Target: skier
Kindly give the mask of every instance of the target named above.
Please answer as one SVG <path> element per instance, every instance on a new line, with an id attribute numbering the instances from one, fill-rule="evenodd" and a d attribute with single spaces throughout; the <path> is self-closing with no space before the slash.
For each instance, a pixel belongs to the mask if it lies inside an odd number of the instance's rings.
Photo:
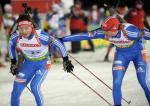
<path id="1" fill-rule="evenodd" d="M 31 17 L 29 15 L 25 14 L 21 14 L 18 19 L 17 22 L 17 31 L 16 31 L 13 33 L 12 34 L 9 43 L 9 53 L 11 60 L 11 65 L 10 69 L 12 74 L 17 76 L 14 82 L 13 89 L 11 95 L 11 106 L 19 106 L 20 102 L 20 97 L 22 92 L 29 82 L 31 82 L 30 84 L 31 90 L 35 98 L 37 106 L 44 106 L 43 100 L 40 89 L 42 83 L 46 77 L 47 74 L 51 64 L 50 65 L 50 61 L 48 57 L 49 55 L 49 51 L 48 49 L 50 44 L 55 44 L 60 50 L 62 54 L 63 60 L 64 70 L 68 72 L 72 72 L 74 67 L 73 66 L 70 60 L 68 59 L 67 52 L 64 46 L 59 40 L 52 37 L 47 33 L 41 30 L 42 29 L 36 30 L 34 29 Z M 17 51 L 21 51 L 22 55 L 23 53 L 24 59 L 23 63 L 20 68 L 17 65 L 16 53 Z"/>
<path id="2" fill-rule="evenodd" d="M 138 28 L 135 26 L 131 24 L 127 23 L 120 23 L 118 19 L 113 17 L 109 17 L 102 23 L 101 28 L 93 30 L 88 33 L 75 34 L 71 36 L 67 36 L 62 38 L 62 40 L 63 42 L 74 41 L 86 40 L 99 38 L 101 39 L 105 39 L 109 41 L 116 46 L 116 51 L 113 63 L 112 71 L 113 77 L 113 95 L 114 105 L 117 106 L 121 106 L 121 102 L 122 94 L 121 89 L 122 81 L 130 61 L 133 61 L 135 67 L 138 80 L 144 91 L 149 104 L 150 104 L 150 85 L 148 81 L 148 67 L 146 55 L 146 52 L 142 44 L 142 38 L 147 39 L 145 40 L 150 40 L 150 32 L 145 30 L 144 29 L 144 33 Z"/>

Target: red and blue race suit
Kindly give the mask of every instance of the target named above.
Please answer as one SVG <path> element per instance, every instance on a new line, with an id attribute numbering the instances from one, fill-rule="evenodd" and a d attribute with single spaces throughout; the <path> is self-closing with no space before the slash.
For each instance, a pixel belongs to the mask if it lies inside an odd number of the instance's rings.
<path id="1" fill-rule="evenodd" d="M 26 86 L 30 81 L 30 87 L 33 94 L 35 98 L 37 106 L 44 106 L 43 98 L 40 89 L 41 85 L 44 80 L 45 79 L 48 72 L 49 64 L 49 45 L 52 44 L 56 45 L 60 50 L 63 58 L 67 56 L 67 52 L 63 44 L 57 39 L 55 39 L 51 38 L 49 34 L 45 32 L 40 30 L 36 30 L 37 36 L 34 35 L 36 34 L 32 34 L 27 38 L 21 37 L 17 32 L 13 33 L 10 39 L 9 44 L 9 54 L 11 59 L 17 58 L 16 57 L 16 48 L 21 51 L 25 59 L 23 63 L 19 69 L 19 73 L 16 77 L 15 82 L 14 80 L 13 90 L 11 94 L 11 106 L 19 106 L 20 102 L 20 98 L 21 94 Z"/>
<path id="2" fill-rule="evenodd" d="M 150 40 L 150 32 L 145 30 L 144 33 L 144 34 L 141 38 L 142 33 L 140 29 L 131 24 L 125 23 L 124 26 L 123 31 L 122 29 L 118 30 L 118 32 L 116 36 L 113 36 L 107 40 L 109 41 L 116 46 L 116 51 L 114 59 L 112 68 L 113 80 L 113 93 L 114 105 L 118 105 L 117 106 L 121 105 L 121 100 L 122 96 L 121 89 L 122 81 L 127 69 L 130 62 L 131 61 L 133 61 L 135 67 L 138 80 L 145 93 L 145 95 L 147 99 L 149 104 L 150 104 L 150 85 L 148 81 L 148 64 L 146 58 L 146 53 L 142 43 L 142 38 L 147 39 L 145 40 Z M 75 34 L 70 36 L 63 37 L 62 40 L 64 42 L 76 41 L 85 40 L 96 39 L 100 38 L 101 39 L 105 39 L 105 36 L 102 30 L 100 29 L 94 30 L 92 35 L 88 33 Z"/>

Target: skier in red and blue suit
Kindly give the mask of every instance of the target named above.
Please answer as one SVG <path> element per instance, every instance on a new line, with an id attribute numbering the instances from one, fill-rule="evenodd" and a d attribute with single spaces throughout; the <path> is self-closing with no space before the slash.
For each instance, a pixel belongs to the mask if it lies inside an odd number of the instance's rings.
<path id="1" fill-rule="evenodd" d="M 75 34 L 70 36 L 63 37 L 62 40 L 64 42 L 76 41 L 85 40 L 96 39 L 100 38 L 101 39 L 105 39 L 109 41 L 116 46 L 116 50 L 112 68 L 113 80 L 113 96 L 114 104 L 115 106 L 119 106 L 123 105 L 121 103 L 122 94 L 121 89 L 122 81 L 127 69 L 130 62 L 131 61 L 133 61 L 135 67 L 138 80 L 145 93 L 145 95 L 147 99 L 149 104 L 150 104 L 150 85 L 148 81 L 148 65 L 146 56 L 146 52 L 143 46 L 142 42 L 142 38 L 147 39 L 145 40 L 150 40 L 150 32 L 145 30 L 144 33 L 139 29 L 135 26 L 131 24 L 127 23 L 122 23 L 124 24 L 119 23 L 118 19 L 113 17 L 109 17 L 102 23 L 101 28 L 93 30 L 88 33 Z"/>
<path id="2" fill-rule="evenodd" d="M 18 27 L 17 25 L 17 30 L 12 34 L 9 43 L 9 53 L 11 61 L 11 65 L 10 69 L 12 74 L 17 76 L 16 77 L 14 82 L 13 89 L 11 95 L 11 106 L 19 106 L 20 104 L 20 98 L 21 94 L 26 86 L 30 81 L 30 87 L 33 95 L 34 95 L 37 106 L 44 106 L 44 103 L 42 95 L 40 89 L 42 83 L 46 77 L 47 74 L 51 64 L 50 65 L 49 56 L 49 46 L 52 44 L 56 45 L 60 50 L 62 55 L 63 61 L 64 70 L 68 72 L 72 72 L 74 67 L 73 66 L 71 62 L 68 58 L 68 55 L 64 45 L 57 39 L 52 37 L 47 33 L 41 30 L 42 29 L 35 30 L 34 26 L 33 25 L 32 20 L 30 16 L 26 14 L 21 14 L 23 15 L 20 15 L 17 21 Z M 18 50 L 20 52 L 24 55 L 24 60 L 20 68 L 17 65 L 17 60 L 16 56 Z"/>

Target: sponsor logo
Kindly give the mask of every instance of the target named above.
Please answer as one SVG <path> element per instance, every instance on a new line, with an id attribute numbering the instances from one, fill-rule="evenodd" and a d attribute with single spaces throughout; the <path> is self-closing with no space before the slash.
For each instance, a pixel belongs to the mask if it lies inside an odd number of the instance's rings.
<path id="1" fill-rule="evenodd" d="M 112 43 L 123 44 L 127 44 L 131 43 L 131 41 L 127 41 L 129 40 L 125 41 L 121 40 L 122 41 L 117 41 L 111 40 Z"/>
<path id="2" fill-rule="evenodd" d="M 122 38 L 110 38 L 109 41 L 117 46 L 117 47 L 122 48 L 127 48 L 133 45 L 134 41 L 131 41 L 124 37 Z"/>
<path id="3" fill-rule="evenodd" d="M 20 46 L 25 47 L 40 47 L 40 44 L 31 44 L 21 43 Z"/>
<path id="4" fill-rule="evenodd" d="M 15 80 L 16 82 L 25 83 L 26 81 L 26 79 L 22 79 L 18 77 L 17 76 Z"/>
<path id="5" fill-rule="evenodd" d="M 41 75 L 42 74 L 41 70 L 38 70 L 36 73 L 36 74 Z"/>
<path id="6" fill-rule="evenodd" d="M 122 70 L 123 71 L 125 69 L 124 66 L 115 66 L 114 65 L 113 70 Z"/>
<path id="7" fill-rule="evenodd" d="M 116 45 L 117 47 L 122 48 L 127 48 L 133 45 L 134 42 L 132 41 L 127 40 L 124 38 L 126 40 L 119 39 L 121 40 L 114 39 L 110 39 L 110 42 Z"/>
<path id="8" fill-rule="evenodd" d="M 138 73 L 141 73 L 146 71 L 141 67 L 140 66 L 137 70 Z"/>
<path id="9" fill-rule="evenodd" d="M 121 60 L 118 60 L 114 61 L 114 64 L 122 64 L 122 61 Z"/>

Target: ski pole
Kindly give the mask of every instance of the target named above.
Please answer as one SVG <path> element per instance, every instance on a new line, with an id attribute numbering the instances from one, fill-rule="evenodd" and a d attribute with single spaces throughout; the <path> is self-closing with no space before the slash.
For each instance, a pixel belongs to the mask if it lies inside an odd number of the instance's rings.
<path id="1" fill-rule="evenodd" d="M 102 83 L 106 86 L 112 91 L 112 88 L 108 85 L 102 80 L 98 77 L 91 71 L 83 65 L 77 60 L 72 56 L 69 54 L 68 55 L 80 65 L 86 70 L 90 73 Z M 122 98 L 126 103 L 130 104 L 131 102 L 131 100 L 129 100 L 129 101 L 122 97 Z"/>
<path id="2" fill-rule="evenodd" d="M 69 72 L 80 81 L 90 89 L 98 96 L 102 99 L 108 104 L 111 106 L 114 106 L 110 103 L 102 96 L 96 91 L 86 83 L 82 80 L 76 75 L 72 72 Z"/>
<path id="3" fill-rule="evenodd" d="M 26 85 L 26 88 L 31 92 L 29 93 L 33 94 L 30 88 Z"/>

